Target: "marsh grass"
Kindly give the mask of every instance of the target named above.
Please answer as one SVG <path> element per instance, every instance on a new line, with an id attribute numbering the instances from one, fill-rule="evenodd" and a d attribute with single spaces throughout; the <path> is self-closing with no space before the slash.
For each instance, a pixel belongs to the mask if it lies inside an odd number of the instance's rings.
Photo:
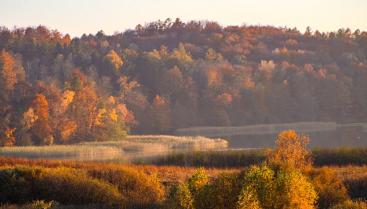
<path id="1" fill-rule="evenodd" d="M 193 166 L 216 167 L 222 167 L 226 168 L 237 167 L 244 167 L 256 164 L 261 164 L 266 159 L 267 151 L 266 149 L 246 149 L 242 150 L 235 150 L 213 151 L 197 151 L 181 153 L 173 153 L 155 158 L 151 163 L 157 165 Z M 312 150 L 311 155 L 314 166 L 328 166 L 367 165 L 367 148 L 359 148 L 341 147 L 339 148 L 332 148 L 328 149 L 324 148 L 317 148 Z"/>
<path id="2" fill-rule="evenodd" d="M 129 136 L 126 140 L 118 141 L 94 142 L 88 142 L 72 145 L 33 146 L 21 147 L 4 147 L 0 148 L 0 156 L 11 157 L 31 158 L 36 159 L 65 159 L 87 161 L 107 161 L 130 162 L 138 161 L 141 162 L 145 159 L 148 159 L 172 153 L 178 153 L 190 150 L 196 151 L 215 150 L 225 150 L 228 146 L 228 142 L 222 139 L 212 139 L 204 137 L 192 137 L 160 135 L 144 135 L 140 136 Z"/>
<path id="3" fill-rule="evenodd" d="M 123 156 L 123 151 L 117 148 L 106 146 L 98 146 L 94 147 L 86 145 L 53 145 L 51 146 L 38 146 L 16 147 L 4 147 L 0 148 L 0 156 L 14 157 L 31 158 L 57 159 L 64 159 L 87 160 L 106 160 L 113 159 L 119 156 Z"/>

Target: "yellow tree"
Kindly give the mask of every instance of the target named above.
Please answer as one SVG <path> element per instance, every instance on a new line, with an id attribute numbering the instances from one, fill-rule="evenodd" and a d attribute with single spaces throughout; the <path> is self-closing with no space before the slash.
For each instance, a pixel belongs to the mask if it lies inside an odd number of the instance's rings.
<path id="1" fill-rule="evenodd" d="M 310 169 L 312 166 L 311 153 L 306 147 L 309 141 L 308 137 L 304 135 L 299 135 L 293 130 L 288 130 L 280 133 L 277 138 L 276 143 L 277 147 L 269 153 L 268 158 L 268 162 L 274 165 L 292 169 L 301 170 Z"/>
<path id="2" fill-rule="evenodd" d="M 123 62 L 121 58 L 114 50 L 110 50 L 106 56 L 105 57 L 105 58 L 113 68 L 116 71 L 114 72 L 119 72 L 119 70 L 123 64 Z"/>
<path id="3" fill-rule="evenodd" d="M 33 135 L 35 136 L 36 143 L 41 144 L 48 144 L 48 145 L 53 143 L 53 140 L 52 131 L 49 125 L 49 105 L 47 99 L 44 95 L 39 93 L 38 95 L 37 93 L 32 103 L 31 108 L 33 109 L 34 115 L 35 115 L 37 119 L 34 124 L 32 128 Z"/>
<path id="4" fill-rule="evenodd" d="M 6 128 L 6 129 L 3 134 L 0 130 L 0 146 L 13 146 L 15 144 L 16 140 L 14 136 L 14 131 L 17 129 L 15 128 Z"/>
<path id="5" fill-rule="evenodd" d="M 317 198 L 317 194 L 311 183 L 306 176 L 305 176 L 300 172 L 296 170 L 282 169 L 274 170 L 265 164 L 261 166 L 253 166 L 246 172 L 242 190 L 240 193 L 237 205 L 237 209 L 248 209 L 252 208 L 265 209 L 271 208 L 272 209 L 315 209 L 315 206 Z"/>

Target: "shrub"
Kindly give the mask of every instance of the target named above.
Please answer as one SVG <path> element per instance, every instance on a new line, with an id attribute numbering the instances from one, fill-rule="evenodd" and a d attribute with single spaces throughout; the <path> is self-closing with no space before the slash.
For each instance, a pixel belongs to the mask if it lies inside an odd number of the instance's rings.
<path id="1" fill-rule="evenodd" d="M 269 208 L 273 205 L 274 195 L 274 175 L 275 177 L 274 171 L 267 166 L 263 165 L 264 166 L 252 166 L 246 173 L 244 179 L 243 187 L 240 194 L 238 203 L 238 208 L 246 208 L 249 206 L 256 208 Z"/>
<path id="2" fill-rule="evenodd" d="M 209 202 L 214 206 L 211 208 L 219 209 L 223 208 L 230 209 L 235 209 L 236 207 L 236 203 L 241 190 L 242 184 L 237 174 L 229 174 L 223 173 L 218 176 L 218 177 L 214 179 L 213 183 L 209 186 L 210 190 L 209 197 L 208 196 Z"/>
<path id="3" fill-rule="evenodd" d="M 208 204 L 209 206 L 211 204 L 206 200 L 210 199 L 207 197 L 210 196 L 210 189 L 208 184 L 209 180 L 205 170 L 202 168 L 198 168 L 195 172 L 188 180 L 188 187 L 192 195 L 194 208 L 208 208 Z"/>
<path id="4" fill-rule="evenodd" d="M 189 188 L 187 184 L 181 183 L 180 184 L 173 186 L 170 192 L 169 199 L 166 204 L 166 207 L 164 208 L 171 209 L 194 209 L 194 201 L 191 193 Z"/>
<path id="5" fill-rule="evenodd" d="M 276 201 L 280 206 L 275 208 L 290 209 L 311 209 L 315 208 L 317 198 L 317 194 L 308 178 L 301 173 L 297 171 L 292 171 L 282 170 L 278 172 L 276 179 L 277 191 L 280 193 L 277 193 Z"/>
<path id="6" fill-rule="evenodd" d="M 343 202 L 349 199 L 348 192 L 341 179 L 336 175 L 335 171 L 330 168 L 320 168 L 322 169 L 313 170 L 310 174 L 311 180 L 317 193 L 319 197 L 317 203 L 319 208 L 329 208 L 333 206 Z"/>
<path id="7" fill-rule="evenodd" d="M 244 185 L 239 197 L 238 204 L 237 202 L 238 208 L 252 208 L 297 209 L 313 209 L 315 206 L 317 195 L 312 185 L 304 175 L 296 170 L 282 169 L 274 171 L 266 165 L 259 166 L 253 166 L 245 173 Z"/>
<path id="8" fill-rule="evenodd" d="M 203 169 L 199 169 L 191 176 L 186 184 L 182 183 L 174 186 L 171 190 L 167 206 L 167 208 L 179 208 L 222 209 L 236 209 L 236 203 L 242 184 L 238 182 L 239 178 L 236 174 L 221 174 L 210 183 L 208 177 Z"/>
<path id="9" fill-rule="evenodd" d="M 164 190 L 157 177 L 153 175 L 148 175 L 141 171 L 136 170 L 131 168 L 105 167 L 100 167 L 102 168 L 95 167 L 87 168 L 88 174 L 93 177 L 110 183 L 116 186 L 121 194 L 124 196 L 128 205 L 134 205 L 134 207 L 140 206 L 144 206 L 158 203 L 163 200 L 164 194 Z"/>
<path id="10" fill-rule="evenodd" d="M 208 177 L 204 169 L 202 168 L 198 168 L 193 175 L 189 178 L 188 182 L 188 186 L 190 190 L 190 192 L 194 194 L 196 193 L 203 187 L 208 183 Z"/>
<path id="11" fill-rule="evenodd" d="M 0 203 L 23 203 L 41 199 L 50 201 L 54 200 L 63 204 L 109 204 L 107 205 L 121 204 L 123 200 L 122 196 L 114 186 L 99 180 L 90 177 L 80 170 L 67 168 L 40 168 L 18 167 L 13 168 L 9 167 L 0 169 Z"/>

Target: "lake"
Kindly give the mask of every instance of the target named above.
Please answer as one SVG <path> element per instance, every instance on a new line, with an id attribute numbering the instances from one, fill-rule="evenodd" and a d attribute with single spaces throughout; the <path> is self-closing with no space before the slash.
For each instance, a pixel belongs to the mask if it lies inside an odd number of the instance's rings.
<path id="1" fill-rule="evenodd" d="M 256 148 L 272 147 L 275 146 L 275 141 L 277 134 L 283 130 L 293 129 L 300 133 L 307 134 L 310 138 L 310 142 L 309 147 L 313 148 L 316 147 L 322 147 L 329 148 L 345 146 L 350 147 L 367 147 L 367 123 L 338 124 L 331 122 L 300 122 L 298 123 L 274 124 L 262 124 L 237 127 L 197 127 L 177 130 L 177 134 L 188 135 L 200 135 L 212 137 L 219 137 L 228 140 L 229 144 L 229 148 L 233 149 Z"/>

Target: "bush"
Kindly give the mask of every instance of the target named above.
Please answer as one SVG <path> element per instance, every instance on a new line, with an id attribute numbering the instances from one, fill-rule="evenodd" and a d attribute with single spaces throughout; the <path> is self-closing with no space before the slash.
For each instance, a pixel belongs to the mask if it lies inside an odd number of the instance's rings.
<path id="1" fill-rule="evenodd" d="M 121 193 L 113 186 L 100 180 L 94 179 L 77 169 L 63 168 L 41 168 L 19 167 L 0 168 L 0 203 L 24 203 L 39 199 L 51 201 L 54 200 L 63 204 L 104 204 L 113 205 L 122 204 L 123 200 Z"/>
<path id="2" fill-rule="evenodd" d="M 164 190 L 157 177 L 153 175 L 148 175 L 140 171 L 134 169 L 128 168 L 115 168 L 106 166 L 101 168 L 95 167 L 87 168 L 88 174 L 93 177 L 110 183 L 116 186 L 121 194 L 125 197 L 126 204 L 135 207 L 142 206 L 140 207 L 157 204 L 163 200 L 164 194 Z"/>
<path id="3" fill-rule="evenodd" d="M 213 207 L 214 208 L 236 209 L 236 203 L 241 190 L 242 184 L 239 175 L 235 174 L 229 174 L 223 173 L 218 176 L 213 182 L 210 186 L 209 200 Z"/>
<path id="4" fill-rule="evenodd" d="M 265 164 L 261 166 L 253 166 L 246 172 L 245 176 L 243 189 L 242 189 L 238 203 L 238 208 L 271 208 L 294 209 L 313 209 L 315 206 L 317 195 L 312 185 L 303 174 L 295 170 L 273 170 Z"/>
<path id="5" fill-rule="evenodd" d="M 317 203 L 319 208 L 329 208 L 333 206 L 343 202 L 349 199 L 348 192 L 341 179 L 336 175 L 335 171 L 330 168 L 320 168 L 322 169 L 313 170 L 310 174 L 311 180 L 314 187 L 319 197 Z"/>
<path id="6" fill-rule="evenodd" d="M 169 198 L 166 203 L 165 208 L 170 209 L 194 209 L 194 201 L 191 193 L 189 188 L 187 184 L 181 183 L 180 184 L 173 186 L 170 192 Z"/>

